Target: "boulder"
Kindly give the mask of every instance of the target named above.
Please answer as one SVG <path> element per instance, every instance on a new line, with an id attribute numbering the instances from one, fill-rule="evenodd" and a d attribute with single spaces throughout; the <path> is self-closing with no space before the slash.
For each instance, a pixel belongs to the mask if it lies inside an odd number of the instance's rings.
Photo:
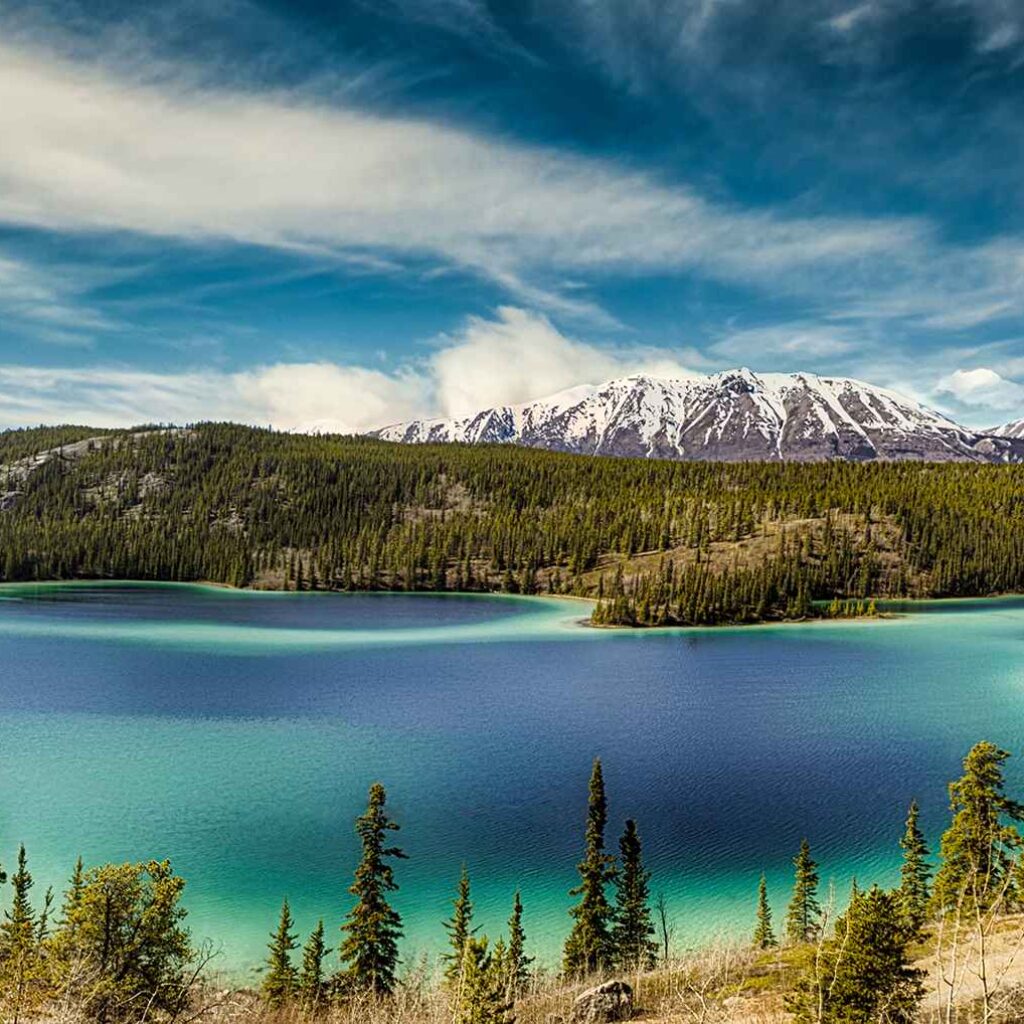
<path id="1" fill-rule="evenodd" d="M 633 989 L 628 983 L 618 980 L 611 980 L 583 992 L 574 1001 L 568 1019 L 568 1024 L 604 1024 L 629 1020 L 633 1014 Z"/>

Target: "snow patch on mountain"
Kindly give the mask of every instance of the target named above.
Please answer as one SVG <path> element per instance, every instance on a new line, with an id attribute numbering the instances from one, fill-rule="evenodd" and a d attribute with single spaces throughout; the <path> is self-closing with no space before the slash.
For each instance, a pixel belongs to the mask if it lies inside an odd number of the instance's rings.
<path id="1" fill-rule="evenodd" d="M 637 375 L 593 385 L 578 386 L 532 402 L 486 409 L 465 418 L 422 420 L 389 426 L 373 433 L 381 439 L 410 443 L 441 442 L 506 443 L 578 453 L 676 459 L 817 461 L 835 457 L 856 460 L 1017 461 L 1024 456 L 1024 423 L 1020 434 L 1002 435 L 971 431 L 902 394 L 852 379 L 803 373 L 754 373 L 746 368 L 676 380 Z"/>

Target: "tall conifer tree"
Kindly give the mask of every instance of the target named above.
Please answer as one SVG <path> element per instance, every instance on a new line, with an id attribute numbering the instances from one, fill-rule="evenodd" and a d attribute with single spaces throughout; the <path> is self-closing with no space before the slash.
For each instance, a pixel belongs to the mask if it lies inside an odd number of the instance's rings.
<path id="1" fill-rule="evenodd" d="M 0 925 L 0 990 L 6 989 L 10 1024 L 16 1024 L 20 1019 L 29 989 L 38 973 L 36 922 L 29 895 L 34 880 L 28 870 L 25 846 L 19 848 L 16 871 L 11 877 L 13 892 L 11 906 Z"/>
<path id="2" fill-rule="evenodd" d="M 401 918 L 388 902 L 388 894 L 398 889 L 389 860 L 406 856 L 399 848 L 385 844 L 388 834 L 399 829 L 398 824 L 389 819 L 385 810 L 386 792 L 379 782 L 370 787 L 367 811 L 357 819 L 356 830 L 362 845 L 362 859 L 356 870 L 354 882 L 348 891 L 357 899 L 342 928 L 345 937 L 340 948 L 341 959 L 346 964 L 350 980 L 356 987 L 382 996 L 390 994 L 394 986 L 396 968 L 399 961 L 397 944 L 402 932 Z"/>
<path id="3" fill-rule="evenodd" d="M 467 868 L 463 864 L 456 896 L 452 902 L 453 908 L 452 916 L 444 925 L 449 937 L 450 952 L 444 955 L 446 980 L 451 983 L 457 979 L 462 969 L 466 943 L 476 930 L 472 927 L 473 908 L 471 896 L 470 881 Z"/>
<path id="4" fill-rule="evenodd" d="M 27 857 L 25 847 L 21 845 L 18 852 L 17 869 L 10 879 L 13 890 L 11 908 L 4 912 L 4 920 L 0 927 L 0 949 L 9 956 L 17 950 L 24 950 L 32 945 L 35 932 L 34 917 L 29 893 L 34 883 L 27 866 Z"/>
<path id="5" fill-rule="evenodd" d="M 518 888 L 513 897 L 513 910 L 508 922 L 509 940 L 507 951 L 507 969 L 510 994 L 513 999 L 521 995 L 529 982 L 531 958 L 526 955 L 526 938 L 523 922 L 523 906 Z"/>
<path id="6" fill-rule="evenodd" d="M 302 964 L 298 979 L 299 992 L 306 1007 L 315 1009 L 322 1003 L 325 995 L 324 960 L 330 951 L 325 944 L 324 920 L 320 920 L 308 939 L 303 950 Z"/>
<path id="7" fill-rule="evenodd" d="M 817 898 L 819 879 L 817 872 L 817 865 L 811 857 L 809 843 L 805 838 L 801 844 L 800 851 L 794 859 L 795 877 L 793 894 L 787 911 L 786 928 L 786 936 L 789 941 L 798 943 L 812 941 L 816 936 L 819 928 L 820 908 Z"/>
<path id="8" fill-rule="evenodd" d="M 919 827 L 919 805 L 914 801 L 910 805 L 904 834 L 900 841 L 903 857 L 900 886 L 898 892 L 900 905 L 910 933 L 915 936 L 920 933 L 927 917 L 930 894 L 931 867 L 928 861 L 929 853 L 923 834 Z"/>
<path id="9" fill-rule="evenodd" d="M 283 1006 L 295 995 L 298 983 L 298 976 L 290 954 L 299 947 L 293 930 L 294 924 L 287 898 L 282 903 L 278 926 L 271 934 L 271 941 L 268 945 L 269 952 L 266 969 L 261 988 L 262 995 L 267 1004 L 273 1007 Z"/>
<path id="10" fill-rule="evenodd" d="M 764 950 L 777 946 L 777 942 L 772 925 L 772 915 L 770 905 L 768 901 L 766 877 L 763 872 L 759 880 L 756 922 L 753 939 L 755 948 Z"/>
<path id="11" fill-rule="evenodd" d="M 613 858 L 605 852 L 605 831 L 607 823 L 607 802 L 600 759 L 595 759 L 590 780 L 584 859 L 579 865 L 580 883 L 570 894 L 580 896 L 579 903 L 569 911 L 575 922 L 563 951 L 563 968 L 567 975 L 581 976 L 608 966 L 612 958 L 610 931 L 612 909 L 607 899 L 606 886 L 614 877 Z"/>
<path id="12" fill-rule="evenodd" d="M 624 970 L 650 969 L 655 965 L 658 947 L 654 939 L 655 932 L 649 904 L 649 886 L 650 874 L 643 866 L 641 840 L 634 820 L 630 819 L 625 822 L 624 832 L 619 841 L 620 863 L 615 879 L 616 895 L 612 941 L 616 966 Z"/>
<path id="13" fill-rule="evenodd" d="M 1024 821 L 1024 806 L 1005 795 L 1004 764 L 1011 754 L 984 740 L 975 745 L 964 759 L 962 777 L 949 785 L 950 804 L 953 820 L 942 837 L 940 848 L 941 865 L 936 875 L 933 892 L 933 903 L 937 911 L 949 910 L 965 900 L 986 908 L 1003 895 L 1011 896 L 1012 881 L 1008 874 L 1022 846 L 1022 838 L 1013 823 Z"/>

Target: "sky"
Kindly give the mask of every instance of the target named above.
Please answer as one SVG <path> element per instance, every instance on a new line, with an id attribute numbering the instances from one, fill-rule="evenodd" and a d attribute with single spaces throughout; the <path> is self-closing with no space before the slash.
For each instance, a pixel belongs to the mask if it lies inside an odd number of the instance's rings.
<path id="1" fill-rule="evenodd" d="M 168 0 L 0 0 L 0 426 L 71 422 L 101 426 L 228 419 L 292 430 L 359 431 L 423 415 L 457 416 L 635 372 L 677 377 L 739 367 L 850 376 L 900 391 L 975 427 L 1024 417 L 1024 5 L 1017 0 Z"/>

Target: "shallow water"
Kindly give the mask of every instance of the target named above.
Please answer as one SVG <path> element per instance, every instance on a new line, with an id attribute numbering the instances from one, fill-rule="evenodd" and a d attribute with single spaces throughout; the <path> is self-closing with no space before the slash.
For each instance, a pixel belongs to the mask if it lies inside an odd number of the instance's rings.
<path id="1" fill-rule="evenodd" d="M 221 966 L 237 975 L 259 964 L 282 897 L 288 895 L 303 931 L 322 915 L 333 934 L 349 904 L 346 890 L 357 853 L 352 824 L 372 780 L 384 781 L 409 859 L 398 866 L 406 957 L 440 948 L 450 895 L 463 860 L 470 868 L 480 923 L 493 934 L 502 927 L 515 886 L 522 887 L 532 951 L 553 962 L 567 928 L 591 759 L 602 756 L 610 797 L 612 844 L 627 815 L 638 819 L 654 881 L 669 900 L 679 946 L 721 930 L 746 932 L 752 923 L 758 873 L 764 868 L 780 924 L 795 850 L 804 835 L 841 894 L 854 874 L 861 882 L 894 880 L 905 807 L 916 796 L 932 837 L 945 824 L 946 785 L 970 744 L 984 737 L 1024 754 L 1024 600 L 929 605 L 896 620 L 719 630 L 611 631 L 580 628 L 587 606 L 567 601 L 425 595 L 252 594 L 194 586 L 73 585 L 0 587 L 0 853 L 8 865 L 23 840 L 39 887 L 64 879 L 79 852 L 89 862 L 169 856 L 186 879 L 192 929 L 222 945 Z M 1024 772 L 1012 765 L 1011 780 L 1024 785 Z"/>

